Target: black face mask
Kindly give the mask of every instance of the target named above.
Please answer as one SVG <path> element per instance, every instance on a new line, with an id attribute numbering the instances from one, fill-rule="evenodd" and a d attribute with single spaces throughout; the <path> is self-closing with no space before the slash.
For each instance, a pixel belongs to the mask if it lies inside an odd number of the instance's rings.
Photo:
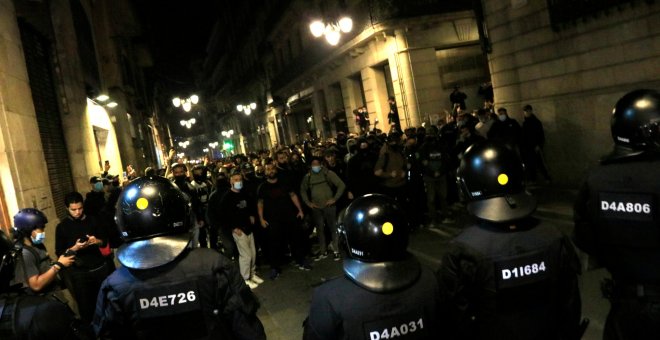
<path id="1" fill-rule="evenodd" d="M 194 180 L 197 182 L 202 182 L 204 181 L 206 176 L 202 175 L 193 175 Z"/>
<path id="2" fill-rule="evenodd" d="M 184 175 L 180 175 L 178 176 L 174 176 L 175 183 L 176 182 L 185 182 L 186 180 L 186 176 Z"/>

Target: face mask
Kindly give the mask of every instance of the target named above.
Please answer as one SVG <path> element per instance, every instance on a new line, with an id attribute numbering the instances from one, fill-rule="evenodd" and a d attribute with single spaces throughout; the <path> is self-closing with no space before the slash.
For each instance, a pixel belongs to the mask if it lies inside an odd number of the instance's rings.
<path id="1" fill-rule="evenodd" d="M 99 192 L 103 190 L 103 183 L 101 182 L 96 182 L 93 187 L 93 190 L 97 192 Z"/>
<path id="2" fill-rule="evenodd" d="M 320 172 L 322 167 L 320 166 L 313 166 L 311 167 L 312 171 L 312 172 L 317 173 L 319 173 Z"/>
<path id="3" fill-rule="evenodd" d="M 205 178 L 205 176 L 203 175 L 193 175 L 193 179 L 194 178 L 196 182 L 203 182 Z"/>
<path id="4" fill-rule="evenodd" d="M 499 114 L 498 119 L 503 122 L 504 121 L 508 118 L 507 117 L 506 115 L 500 115 Z"/>
<path id="5" fill-rule="evenodd" d="M 237 181 L 239 182 L 234 182 L 233 185 L 233 189 L 240 191 L 242 189 L 243 185 L 242 181 Z"/>
<path id="6" fill-rule="evenodd" d="M 185 181 L 186 177 L 185 175 L 180 175 L 182 176 L 174 176 L 175 182 L 178 182 Z"/>
<path id="7" fill-rule="evenodd" d="M 31 237 L 32 243 L 35 244 L 43 244 L 43 242 L 45 238 L 45 232 L 41 232 L 43 233 L 38 233 L 37 232 L 36 237 Z"/>

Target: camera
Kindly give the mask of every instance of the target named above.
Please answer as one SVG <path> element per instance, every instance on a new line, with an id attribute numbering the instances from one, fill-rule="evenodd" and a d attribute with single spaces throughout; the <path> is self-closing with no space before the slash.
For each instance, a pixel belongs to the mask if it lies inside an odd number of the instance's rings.
<path id="1" fill-rule="evenodd" d="M 88 236 L 84 236 L 80 238 L 79 237 L 78 242 L 83 243 L 88 241 L 89 239 L 89 237 Z"/>

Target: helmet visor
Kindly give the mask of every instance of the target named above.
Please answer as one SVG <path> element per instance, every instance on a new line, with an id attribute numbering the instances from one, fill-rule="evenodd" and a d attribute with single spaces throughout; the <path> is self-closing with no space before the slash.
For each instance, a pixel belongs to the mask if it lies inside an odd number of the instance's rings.
<path id="1" fill-rule="evenodd" d="M 148 239 L 134 241 L 121 245 L 117 251 L 119 263 L 127 267 L 133 269 L 148 269 L 158 267 L 171 262 L 183 252 L 187 246 L 191 238 L 191 233 L 185 233 L 181 234 L 161 236 Z"/>
<path id="2" fill-rule="evenodd" d="M 467 207 L 469 213 L 483 220 L 499 223 L 512 221 L 521 219 L 533 213 L 537 206 L 537 201 L 535 197 L 524 192 L 518 194 L 495 197 L 477 201 L 469 202 Z"/>

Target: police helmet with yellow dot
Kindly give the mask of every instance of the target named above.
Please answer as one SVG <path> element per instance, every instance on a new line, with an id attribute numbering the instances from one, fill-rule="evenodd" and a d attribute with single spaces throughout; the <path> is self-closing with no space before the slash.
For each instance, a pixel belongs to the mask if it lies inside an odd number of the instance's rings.
<path id="1" fill-rule="evenodd" d="M 160 266 L 172 261 L 184 251 L 191 238 L 190 230 L 193 224 L 191 219 L 189 198 L 175 185 L 164 177 L 156 176 L 149 176 L 135 179 L 126 186 L 118 199 L 115 220 L 122 238 L 125 242 L 118 250 L 118 259 L 121 264 L 129 268 L 138 269 L 147 269 Z"/>
<path id="2" fill-rule="evenodd" d="M 525 191 L 523 180 L 523 165 L 516 153 L 501 142 L 493 141 L 484 141 L 475 144 L 467 149 L 461 161 L 457 174 L 457 181 L 462 197 L 467 203 L 468 212 L 480 219 L 498 223 L 507 222 L 523 218 L 533 213 L 537 205 L 536 199 Z"/>
<path id="3" fill-rule="evenodd" d="M 354 200 L 340 215 L 338 222 L 338 230 L 342 246 L 347 254 L 343 264 L 345 273 L 352 281 L 365 288 L 375 291 L 384 291 L 399 288 L 416 280 L 420 271 L 419 263 L 407 250 L 410 229 L 404 211 L 399 202 L 387 196 L 379 194 L 368 194 Z"/>

